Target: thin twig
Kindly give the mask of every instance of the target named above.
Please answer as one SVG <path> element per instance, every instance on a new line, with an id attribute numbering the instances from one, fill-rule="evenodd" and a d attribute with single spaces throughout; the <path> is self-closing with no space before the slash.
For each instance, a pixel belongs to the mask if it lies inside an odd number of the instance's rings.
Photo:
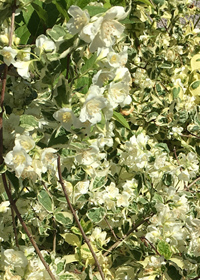
<path id="1" fill-rule="evenodd" d="M 113 235 L 116 241 L 120 240 L 119 239 L 116 235 L 114 231 L 110 225 L 106 217 L 104 217 L 104 219 L 106 222 L 111 231 L 111 232 Z"/>
<path id="2" fill-rule="evenodd" d="M 138 227 L 144 223 L 149 220 L 152 215 L 149 217 L 148 217 L 141 221 L 137 224 L 132 226 L 132 227 L 124 237 L 123 239 L 118 241 L 111 246 L 104 254 L 104 256 L 106 256 L 111 253 L 113 249 L 114 249 L 120 245 L 129 237 L 131 233 L 137 229 Z"/>
<path id="3" fill-rule="evenodd" d="M 53 234 L 53 252 L 56 253 L 56 237 L 57 229 L 56 228 L 57 226 L 55 218 L 53 216 L 53 229 L 54 227 Z"/>
<path id="4" fill-rule="evenodd" d="M 187 186 L 187 190 L 188 189 L 192 186 L 198 181 L 200 180 L 200 177 L 199 177 L 192 182 L 192 183 Z"/>
<path id="5" fill-rule="evenodd" d="M 4 174 L 3 172 L 2 176 L 4 187 L 10 202 L 11 206 L 14 210 L 21 224 L 29 239 L 35 249 L 36 252 L 44 266 L 52 280 L 56 280 L 55 276 L 53 274 L 48 265 L 44 259 L 36 243 L 28 229 L 23 219 L 22 218 L 20 213 L 13 199 L 7 184 L 5 172 Z"/>
<path id="6" fill-rule="evenodd" d="M 57 160 L 58 174 L 59 178 L 59 182 L 61 185 L 67 202 L 72 214 L 73 214 L 74 218 L 81 233 L 84 239 L 87 244 L 94 259 L 97 267 L 101 276 L 102 279 L 105 280 L 105 278 L 102 270 L 96 255 L 91 245 L 89 240 L 86 235 L 81 225 L 74 209 L 71 203 L 68 195 L 62 178 L 61 169 L 60 161 L 60 157 L 59 154 Z"/>
<path id="7" fill-rule="evenodd" d="M 148 242 L 148 243 L 154 251 L 155 251 L 157 255 L 161 256 L 161 255 L 154 246 L 146 237 L 142 236 L 140 239 L 142 240 L 140 241 L 144 241 L 144 240 Z"/>
<path id="8" fill-rule="evenodd" d="M 15 219 L 14 209 L 13 208 L 11 204 L 11 211 L 12 221 L 14 234 L 15 238 L 15 243 L 17 248 L 18 247 L 19 248 L 18 238 L 17 235 L 17 231 Z M 11 185 L 9 181 L 9 188 L 11 194 Z"/>

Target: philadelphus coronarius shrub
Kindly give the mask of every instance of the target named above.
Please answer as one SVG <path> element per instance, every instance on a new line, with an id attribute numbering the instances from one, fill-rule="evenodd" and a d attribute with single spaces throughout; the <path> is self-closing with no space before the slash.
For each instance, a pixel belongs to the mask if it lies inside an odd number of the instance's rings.
<path id="1" fill-rule="evenodd" d="M 95 280 L 165 280 L 200 279 L 200 197 L 199 193 L 200 127 L 200 56 L 199 1 L 135 0 L 78 1 L 66 0 L 26 0 L 12 1 L 0 1 L 0 68 L 1 90 L 0 133 L 0 170 L 2 177 L 0 184 L 0 280 L 44 280 L 48 279 Z M 34 239 L 53 276 L 49 273 L 32 243 Z M 21 215 L 21 220 L 16 211 L 16 207 Z M 23 220 L 29 233 L 28 237 Z"/>

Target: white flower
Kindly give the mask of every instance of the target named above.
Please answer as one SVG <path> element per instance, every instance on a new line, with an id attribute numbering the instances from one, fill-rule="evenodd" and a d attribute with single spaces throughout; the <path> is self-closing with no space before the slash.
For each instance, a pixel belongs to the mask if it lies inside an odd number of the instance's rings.
<path id="1" fill-rule="evenodd" d="M 56 120 L 60 122 L 63 127 L 68 131 L 71 131 L 71 126 L 75 126 L 73 127 L 78 128 L 80 126 L 80 122 L 75 116 L 72 110 L 68 108 L 62 108 L 53 114 L 53 116 Z"/>
<path id="2" fill-rule="evenodd" d="M 107 56 L 108 60 L 108 64 L 109 63 L 111 67 L 117 68 L 125 65 L 127 61 L 128 57 L 127 51 L 127 47 L 124 47 L 124 50 L 122 52 L 118 53 L 114 52 L 115 51 L 110 51 Z"/>
<path id="3" fill-rule="evenodd" d="M 95 52 L 98 48 L 99 47 L 110 47 L 116 42 L 116 38 L 120 38 L 120 37 L 123 32 L 125 27 L 120 23 L 117 21 L 126 17 L 126 15 L 125 11 L 123 7 L 115 6 L 108 10 L 104 15 L 99 17 L 95 16 L 92 18 L 90 23 L 83 27 L 82 32 L 81 30 L 80 38 L 86 42 L 90 43 L 91 41 L 90 48 L 89 46 L 91 52 Z"/>
<path id="4" fill-rule="evenodd" d="M 77 183 L 75 187 L 76 188 L 76 192 L 80 194 L 86 194 L 88 191 L 89 186 L 90 182 L 91 181 L 81 181 Z"/>
<path id="5" fill-rule="evenodd" d="M 44 35 L 43 34 L 39 36 L 38 36 L 36 40 L 36 54 L 39 55 L 44 51 L 49 52 L 53 51 L 55 48 L 55 44 L 52 40 L 48 38 Z"/>
<path id="6" fill-rule="evenodd" d="M 76 155 L 76 161 L 80 164 L 82 164 L 88 166 L 95 164 L 96 165 L 97 163 L 98 165 L 97 160 L 99 154 L 99 150 L 97 146 L 91 146 L 86 150 L 82 151 Z"/>
<path id="7" fill-rule="evenodd" d="M 114 82 L 118 82 L 119 81 L 123 82 L 125 84 L 130 84 L 131 82 L 131 76 L 129 71 L 128 68 L 124 67 L 120 67 L 116 69 L 115 75 Z"/>
<path id="8" fill-rule="evenodd" d="M 21 251 L 16 251 L 12 249 L 6 249 L 8 250 L 3 251 L 3 257 L 5 266 L 6 265 L 10 265 L 16 267 L 22 268 L 26 267 L 28 263 L 27 259 Z"/>
<path id="9" fill-rule="evenodd" d="M 112 81 L 109 85 L 108 92 L 108 99 L 112 107 L 115 108 L 119 105 L 122 107 L 123 107 L 126 105 L 130 104 L 132 99 L 131 98 L 129 94 L 129 85 L 122 82 L 114 83 Z"/>
<path id="10" fill-rule="evenodd" d="M 0 205 L 0 213 L 5 213 L 9 210 L 7 209 L 11 209 L 9 208 L 10 202 L 8 201 L 3 201 Z"/>
<path id="11" fill-rule="evenodd" d="M 120 206 L 127 207 L 129 206 L 129 202 L 130 194 L 124 191 L 123 190 L 122 194 L 120 194 L 116 196 L 117 202 L 117 206 L 120 207 Z"/>
<path id="12" fill-rule="evenodd" d="M 114 72 L 105 70 L 100 70 L 93 76 L 92 81 L 92 83 L 100 87 L 101 87 L 110 80 L 112 80 L 114 77 Z"/>
<path id="13" fill-rule="evenodd" d="M 81 122 L 85 122 L 88 121 L 92 124 L 95 124 L 101 121 L 102 115 L 102 109 L 103 109 L 107 106 L 107 102 L 106 98 L 103 97 L 102 93 L 104 90 L 105 89 L 100 89 L 98 86 L 92 85 L 89 90 L 89 94 L 81 110 L 79 119 L 80 119 Z"/>
<path id="14" fill-rule="evenodd" d="M 14 146 L 13 151 L 11 151 L 6 155 L 5 160 L 6 165 L 16 172 L 16 176 L 19 178 L 25 168 L 31 165 L 32 161 L 31 157 L 30 157 L 19 143 L 16 143 L 18 144 Z"/>
<path id="15" fill-rule="evenodd" d="M 29 79 L 30 78 L 29 67 L 32 62 L 33 61 L 15 61 L 17 62 L 13 62 L 13 64 L 17 69 L 17 71 L 20 76 L 25 79 Z"/>
<path id="16" fill-rule="evenodd" d="M 29 152 L 31 150 L 35 147 L 35 143 L 32 137 L 31 137 L 27 135 L 21 135 L 19 133 L 16 137 L 15 141 L 15 145 L 21 145 L 22 148 L 27 152 Z"/>
<path id="17" fill-rule="evenodd" d="M 99 245 L 102 246 L 107 243 L 110 239 L 110 238 L 106 240 L 106 235 L 108 234 L 104 231 L 101 231 L 101 228 L 99 227 L 95 227 L 90 237 L 91 241 L 94 242 L 96 241 L 101 244 Z"/>
<path id="18" fill-rule="evenodd" d="M 72 5 L 69 9 L 68 12 L 72 17 L 68 22 L 67 25 L 67 27 L 69 31 L 72 35 L 74 35 L 81 32 L 82 28 L 89 22 L 90 17 L 87 10 L 85 11 L 83 11 L 80 7 Z"/>
<path id="19" fill-rule="evenodd" d="M 5 47 L 1 50 L 1 54 L 3 57 L 3 59 L 6 65 L 9 66 L 9 65 L 14 63 L 15 62 L 14 58 L 15 58 L 18 52 L 16 52 L 18 51 L 10 47 Z"/>
<path id="20" fill-rule="evenodd" d="M 44 149 L 43 150 L 41 156 L 41 160 L 43 165 L 46 169 L 45 172 L 47 169 L 56 170 L 57 164 L 57 157 L 56 152 L 58 151 L 52 148 L 46 148 Z M 44 173 L 44 170 L 43 171 Z"/>

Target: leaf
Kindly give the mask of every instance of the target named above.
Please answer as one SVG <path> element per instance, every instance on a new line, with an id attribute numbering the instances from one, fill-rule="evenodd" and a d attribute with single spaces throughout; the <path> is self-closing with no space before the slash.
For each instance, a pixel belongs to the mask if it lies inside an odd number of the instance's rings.
<path id="1" fill-rule="evenodd" d="M 169 173 L 164 173 L 163 177 L 162 178 L 163 183 L 167 186 L 171 186 L 173 182 L 173 178 L 171 174 Z"/>
<path id="2" fill-rule="evenodd" d="M 20 118 L 20 126 L 24 128 L 28 131 L 32 130 L 37 127 L 38 127 L 38 121 L 34 116 L 30 115 L 23 114 L 25 115 L 21 115 Z"/>
<path id="3" fill-rule="evenodd" d="M 164 241 L 159 241 L 158 246 L 157 244 L 157 249 L 159 253 L 163 256 L 164 256 L 164 258 L 168 260 L 172 255 L 171 248 L 170 250 L 170 245 Z"/>
<path id="4" fill-rule="evenodd" d="M 153 9 L 154 7 L 150 1 L 148 0 L 139 0 L 139 2 L 141 2 L 147 5 L 152 7 Z"/>
<path id="5" fill-rule="evenodd" d="M 69 17 L 67 11 L 66 2 L 62 0 L 53 0 L 52 3 L 55 4 L 55 5 L 57 9 L 63 17 L 63 18 L 68 19 L 69 19 Z"/>
<path id="6" fill-rule="evenodd" d="M 113 118 L 118 121 L 121 125 L 130 130 L 130 127 L 128 123 L 124 117 L 123 116 L 123 115 L 115 111 L 113 111 Z"/>
<path id="7" fill-rule="evenodd" d="M 193 56 L 191 60 L 191 65 L 192 71 L 200 69 L 200 54 L 197 54 Z"/>
<path id="8" fill-rule="evenodd" d="M 14 174 L 14 173 L 7 171 L 6 170 L 6 175 L 11 183 L 15 190 L 18 191 L 19 189 L 20 184 L 19 180 Z"/>
<path id="9" fill-rule="evenodd" d="M 73 220 L 73 215 L 69 212 L 57 212 L 55 215 L 55 217 L 56 221 L 64 225 L 72 224 Z"/>
<path id="10" fill-rule="evenodd" d="M 47 211 L 51 213 L 52 212 L 54 207 L 53 206 L 53 202 L 51 198 L 48 194 L 46 190 L 42 190 L 38 195 L 37 197 L 39 202 Z"/>
<path id="11" fill-rule="evenodd" d="M 160 129 L 156 124 L 152 123 L 153 124 L 149 124 L 147 128 L 147 134 L 151 135 L 155 135 L 158 134 Z"/>
<path id="12" fill-rule="evenodd" d="M 64 77 L 65 76 L 61 76 L 61 85 L 58 86 L 56 90 L 57 92 L 57 96 L 55 98 L 56 101 L 58 106 L 62 108 L 69 104 L 70 90 L 70 88 L 67 81 Z"/>
<path id="13" fill-rule="evenodd" d="M 84 75 L 85 74 L 90 70 L 94 68 L 94 64 L 95 64 L 97 58 L 97 54 L 95 52 L 95 54 L 90 57 L 90 58 L 85 61 L 85 63 L 80 70 L 82 71 L 80 72 Z"/>
<path id="14" fill-rule="evenodd" d="M 168 263 L 166 265 L 167 270 L 165 274 L 166 274 L 166 279 L 169 280 L 179 280 L 183 279 L 183 277 L 180 273 L 179 271 L 181 270 L 174 264 Z"/>
<path id="15" fill-rule="evenodd" d="M 88 218 L 93 222 L 95 223 L 99 223 L 104 217 L 106 213 L 105 209 L 102 207 L 98 207 L 100 208 L 95 208 L 89 209 L 89 211 L 87 213 Z"/>
<path id="16" fill-rule="evenodd" d="M 194 81 L 191 85 L 190 83 L 190 88 L 189 88 L 191 93 L 192 93 L 193 96 L 197 96 L 200 95 L 200 80 L 196 80 L 198 81 Z"/>
<path id="17" fill-rule="evenodd" d="M 40 19 L 42 19 L 44 22 L 45 23 L 49 22 L 48 21 L 48 15 L 46 11 L 40 6 L 37 4 L 33 2 L 34 3 L 31 3 L 32 6 L 37 13 Z"/>
<path id="18" fill-rule="evenodd" d="M 172 92 L 173 96 L 174 99 L 178 97 L 181 90 L 181 88 L 179 87 L 177 88 L 173 88 Z"/>
<path id="19" fill-rule="evenodd" d="M 96 15 L 97 14 L 105 13 L 107 10 L 107 9 L 103 7 L 93 6 L 86 6 L 85 9 L 87 9 L 90 16 L 92 17 Z"/>
<path id="20" fill-rule="evenodd" d="M 63 147 L 67 144 L 68 140 L 68 139 L 67 135 L 69 134 L 63 127 L 59 127 L 56 131 L 55 129 L 51 136 L 49 140 L 48 147 L 55 147 L 59 148 Z"/>
<path id="21" fill-rule="evenodd" d="M 73 246 L 75 246 L 79 247 L 80 245 L 80 241 L 79 237 L 72 233 L 66 233 L 62 234 L 59 234 L 66 240 L 64 241 Z"/>
<path id="22" fill-rule="evenodd" d="M 80 222 L 83 229 L 85 233 L 89 232 L 93 227 L 93 225 L 91 221 L 89 221 L 85 222 L 82 218 Z"/>
<path id="23" fill-rule="evenodd" d="M 22 26 L 18 27 L 15 31 L 16 36 L 20 38 L 20 44 L 27 44 L 28 41 L 30 36 L 30 33 L 26 25 L 25 24 Z"/>
<path id="24" fill-rule="evenodd" d="M 63 38 L 67 35 L 66 29 L 65 31 L 64 27 L 58 25 L 54 25 L 52 29 L 47 30 L 47 34 L 55 41 L 59 41 L 64 39 Z"/>
<path id="25" fill-rule="evenodd" d="M 66 264 L 74 262 L 77 262 L 78 260 L 75 254 L 71 254 L 69 255 L 65 255 L 62 259 L 66 260 L 65 261 L 65 265 Z"/>
<path id="26" fill-rule="evenodd" d="M 166 143 L 158 143 L 154 146 L 157 148 L 157 147 L 161 148 L 164 152 L 170 153 L 170 151 Z"/>
<path id="27" fill-rule="evenodd" d="M 6 163 L 2 163 L 0 166 L 0 174 L 2 174 L 6 172 L 7 168 L 8 167 L 4 164 Z"/>

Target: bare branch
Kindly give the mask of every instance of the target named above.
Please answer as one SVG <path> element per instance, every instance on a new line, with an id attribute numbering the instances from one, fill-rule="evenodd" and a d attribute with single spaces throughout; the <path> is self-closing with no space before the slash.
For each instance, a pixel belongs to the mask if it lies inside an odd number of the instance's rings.
<path id="1" fill-rule="evenodd" d="M 66 200 L 71 211 L 73 215 L 79 229 L 84 239 L 88 246 L 95 261 L 96 265 L 98 269 L 102 279 L 105 280 L 105 278 L 102 270 L 96 255 L 91 245 L 89 240 L 86 235 L 81 225 L 74 209 L 71 203 L 68 195 L 62 178 L 60 162 L 60 156 L 58 155 L 57 161 L 58 173 L 59 179 L 59 183 L 61 184 Z"/>

